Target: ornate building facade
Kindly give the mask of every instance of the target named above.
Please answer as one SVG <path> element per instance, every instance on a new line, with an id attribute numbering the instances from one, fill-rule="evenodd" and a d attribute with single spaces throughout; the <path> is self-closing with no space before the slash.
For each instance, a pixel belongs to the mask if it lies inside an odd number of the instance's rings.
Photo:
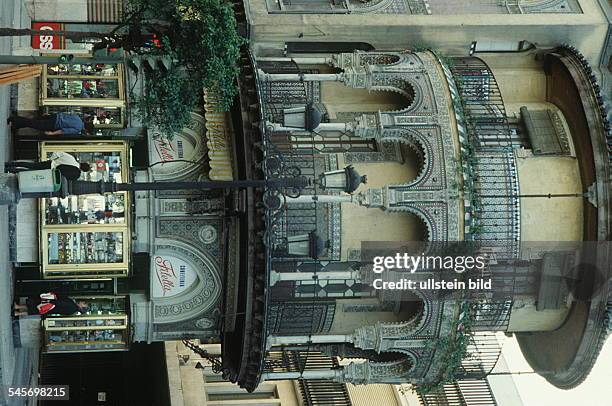
<path id="1" fill-rule="evenodd" d="M 195 180 L 259 180 L 269 187 L 229 191 L 165 190 L 127 194 L 98 202 L 43 202 L 29 214 L 39 228 L 41 256 L 22 268 L 42 269 L 41 288 L 68 286 L 68 293 L 88 296 L 105 313 L 98 333 L 86 328 L 90 315 L 45 324 L 46 351 L 126 350 L 130 343 L 192 339 L 222 343 L 222 376 L 252 392 L 262 381 L 304 379 L 318 382 L 412 384 L 430 388 L 453 379 L 482 379 L 494 368 L 500 353 L 496 333 L 515 334 L 531 367 L 556 386 L 569 389 L 585 379 L 609 330 L 609 250 L 588 251 L 587 260 L 601 277 L 581 290 L 563 278 L 585 280 L 573 270 L 577 241 L 604 242 L 610 240 L 611 133 L 598 71 L 586 61 L 599 61 L 608 27 L 594 0 L 471 2 L 462 11 L 475 17 L 458 30 L 465 17 L 443 1 L 301 2 L 236 2 L 236 14 L 251 40 L 241 55 L 240 94 L 230 113 L 217 113 L 214 95 L 206 94 L 202 111 L 194 112 L 191 125 L 171 137 L 150 128 L 134 137 L 117 137 L 122 127 L 143 128 L 127 109 L 125 89 L 139 89 L 141 84 L 120 65 L 110 67 L 116 86 L 116 105 L 104 107 L 93 97 L 80 104 L 73 92 L 91 76 L 91 66 L 80 66 L 82 77 L 73 78 L 58 65 L 45 68 L 56 95 L 41 90 L 42 100 L 57 111 L 93 109 L 107 120 L 94 139 L 50 141 L 41 144 L 40 157 L 55 149 L 80 154 L 96 163 L 96 173 L 123 182 L 173 182 Z M 495 289 L 476 293 L 454 291 L 443 295 L 431 289 L 377 290 L 368 250 L 378 243 L 421 243 L 428 247 L 454 242 L 470 243 L 497 258 L 487 271 Z M 107 248 L 97 260 L 68 258 L 66 252 L 90 245 L 90 235 Z M 302 188 L 282 187 L 287 179 L 306 179 Z M 401 272 L 385 272 L 386 282 L 401 282 Z M 120 262 L 108 254 L 110 245 L 124 254 Z M 439 280 L 434 271 L 417 276 L 423 280 Z M 534 242 L 559 242 L 554 246 L 537 247 Z"/>
<path id="2" fill-rule="evenodd" d="M 245 145 L 258 145 L 258 151 L 244 150 L 252 176 L 270 179 L 300 174 L 317 180 L 334 172 L 367 174 L 368 182 L 352 194 L 326 189 L 319 180 L 297 196 L 272 190 L 252 195 L 255 218 L 250 241 L 254 253 L 243 273 L 240 291 L 252 299 L 237 310 L 247 315 L 223 330 L 223 375 L 252 391 L 259 381 L 283 379 L 319 379 L 355 383 L 413 383 L 427 387 L 447 379 L 466 325 L 470 325 L 466 352 L 472 355 L 456 365 L 457 379 L 483 377 L 494 367 L 498 355 L 478 350 L 496 343 L 494 332 L 515 334 L 531 366 L 558 387 L 574 387 L 586 377 L 607 334 L 607 283 L 586 304 L 552 278 L 549 269 L 568 270 L 557 262 L 566 254 L 545 254 L 529 244 L 535 241 L 606 241 L 610 228 L 610 175 L 609 124 L 595 76 L 581 54 L 571 46 L 509 54 L 492 53 L 477 57 L 448 57 L 429 51 L 381 51 L 327 52 L 325 44 L 313 49 L 273 45 L 282 38 L 292 41 L 291 32 L 254 41 L 244 54 L 241 78 L 241 116 L 234 129 L 242 128 Z M 372 291 L 373 274 L 362 251 L 362 241 L 474 241 L 484 250 L 494 250 L 500 260 L 489 271 L 499 284 L 493 292 L 472 297 L 441 298 L 427 291 Z M 559 342 L 570 333 L 585 339 L 555 355 L 562 367 L 550 365 L 552 347 L 544 348 L 543 339 Z M 311 354 L 356 359 L 339 367 L 307 362 Z M 603 250 L 590 259 L 608 281 L 608 250 Z M 309 241 L 310 251 L 294 252 L 295 240 Z M 402 274 L 390 272 L 389 281 L 400 281 Z M 367 33 L 353 39 L 367 41 Z"/>

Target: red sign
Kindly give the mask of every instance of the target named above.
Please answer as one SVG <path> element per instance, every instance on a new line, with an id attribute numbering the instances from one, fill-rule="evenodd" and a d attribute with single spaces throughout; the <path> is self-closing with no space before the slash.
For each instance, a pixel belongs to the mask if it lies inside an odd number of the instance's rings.
<path id="1" fill-rule="evenodd" d="M 63 43 L 62 38 L 58 36 L 52 35 L 53 31 L 62 30 L 62 24 L 58 23 L 48 22 L 32 22 L 32 30 L 41 31 L 49 31 L 49 35 L 32 35 L 31 42 L 32 48 L 37 49 L 44 50 L 59 49 L 63 49 Z"/>

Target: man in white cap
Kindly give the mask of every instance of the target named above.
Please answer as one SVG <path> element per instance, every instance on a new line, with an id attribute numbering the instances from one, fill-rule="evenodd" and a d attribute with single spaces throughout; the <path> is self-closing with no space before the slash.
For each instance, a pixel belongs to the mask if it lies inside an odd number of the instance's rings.
<path id="1" fill-rule="evenodd" d="M 49 160 L 39 162 L 17 161 L 7 162 L 5 167 L 7 171 L 12 172 L 18 171 L 22 168 L 28 170 L 32 170 L 53 169 L 57 168 L 64 177 L 69 180 L 77 180 L 80 176 L 82 172 L 88 172 L 92 169 L 88 163 L 79 163 L 73 155 L 65 152 L 53 152 L 49 158 Z"/>

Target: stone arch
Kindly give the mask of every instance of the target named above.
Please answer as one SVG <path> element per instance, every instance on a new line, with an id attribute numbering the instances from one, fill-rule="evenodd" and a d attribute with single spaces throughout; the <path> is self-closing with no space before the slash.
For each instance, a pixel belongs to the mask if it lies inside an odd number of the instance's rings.
<path id="1" fill-rule="evenodd" d="M 555 12 L 559 12 L 562 10 L 565 12 L 573 12 L 572 7 L 566 7 L 565 4 L 570 3 L 565 0 L 521 0 L 521 6 L 522 10 L 527 13 L 538 13 Z"/>
<path id="2" fill-rule="evenodd" d="M 381 12 L 393 4 L 393 0 L 373 0 L 362 2 L 355 0 L 349 2 L 349 7 L 337 4 L 330 1 L 320 0 L 314 2 L 296 1 L 284 4 L 283 9 L 274 10 L 274 13 L 289 13 L 293 14 L 297 13 L 306 14 L 314 14 L 327 13 L 330 9 L 335 11 L 338 14 L 361 14 Z"/>
<path id="3" fill-rule="evenodd" d="M 172 323 L 191 319 L 213 308 L 219 300 L 222 285 L 219 266 L 213 259 L 190 245 L 178 240 L 158 238 L 155 242 L 155 250 L 152 258 L 153 278 L 152 299 L 154 307 L 154 323 Z M 156 288 L 156 283 L 167 287 L 170 283 L 175 287 L 176 291 L 160 288 L 166 295 L 159 295 L 160 290 Z M 184 276 L 185 286 L 180 286 L 181 278 Z"/>
<path id="4" fill-rule="evenodd" d="M 349 2 L 353 7 L 351 10 L 352 13 L 360 13 L 358 14 L 379 12 L 389 7 L 393 2 L 393 0 L 372 0 L 364 3 L 356 2 Z"/>
<path id="5" fill-rule="evenodd" d="M 404 293 L 400 299 L 399 313 L 401 317 L 407 317 L 404 324 L 414 326 L 411 328 L 418 328 L 425 316 L 427 304 L 421 295 L 415 291 L 409 291 Z"/>
<path id="6" fill-rule="evenodd" d="M 370 65 L 378 65 L 391 66 L 399 64 L 402 60 L 400 55 L 388 53 L 363 52 L 358 53 L 359 57 L 359 62 L 361 66 Z"/>
<path id="7" fill-rule="evenodd" d="M 407 106 L 402 109 L 395 110 L 395 112 L 408 112 L 419 109 L 424 99 L 424 92 L 419 84 L 407 78 L 394 75 L 379 75 L 368 88 L 371 91 L 385 91 L 402 95 L 411 102 Z"/>
<path id="8" fill-rule="evenodd" d="M 394 339 L 406 339 L 421 334 L 427 327 L 433 318 L 432 315 L 435 310 L 431 299 L 418 290 L 411 292 L 419 298 L 422 304 L 422 309 L 419 313 L 415 314 L 413 318 L 403 322 L 393 323 L 385 323 L 380 326 L 382 337 Z"/>
<path id="9" fill-rule="evenodd" d="M 422 157 L 422 164 L 416 177 L 405 186 L 412 188 L 424 182 L 424 181 L 433 171 L 433 158 L 435 155 L 434 149 L 430 142 L 418 131 L 413 129 L 395 129 L 383 131 L 382 140 L 389 140 L 399 142 L 409 146 L 420 153 Z"/>
<path id="10" fill-rule="evenodd" d="M 415 101 L 415 92 L 410 84 L 406 84 L 405 89 L 401 89 L 389 86 L 383 87 L 376 86 L 370 87 L 362 87 L 340 82 L 321 82 L 321 102 L 329 113 L 358 115 L 361 113 L 377 113 L 381 111 L 397 112 L 401 112 L 410 110 Z M 348 116 L 345 120 L 349 121 Z"/>
<path id="11" fill-rule="evenodd" d="M 421 221 L 426 228 L 427 232 L 427 238 L 423 241 L 436 241 L 439 237 L 434 226 L 435 221 L 431 215 L 425 210 L 419 207 L 412 205 L 403 205 L 401 206 L 395 206 L 388 209 L 391 212 L 408 212 L 412 214 Z"/>

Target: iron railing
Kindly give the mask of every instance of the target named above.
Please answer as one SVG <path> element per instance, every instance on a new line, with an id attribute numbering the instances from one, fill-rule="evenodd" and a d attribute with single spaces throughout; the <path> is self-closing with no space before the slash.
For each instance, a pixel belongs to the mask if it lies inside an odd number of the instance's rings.
<path id="1" fill-rule="evenodd" d="M 474 311 L 474 318 L 471 327 L 472 331 L 506 331 L 509 323 L 513 301 L 513 300 L 509 298 L 501 301 L 488 300 L 471 304 Z"/>
<path id="2" fill-rule="evenodd" d="M 469 338 L 469 343 L 467 349 L 467 355 L 462 361 L 461 365 L 458 369 L 456 375 L 460 379 L 484 379 L 493 369 L 501 356 L 502 346 L 496 334 L 492 332 L 474 331 Z"/>
<path id="3" fill-rule="evenodd" d="M 473 57 L 453 58 L 453 64 L 451 70 L 462 99 L 463 110 L 473 144 L 477 149 L 502 150 L 506 151 L 512 149 L 512 138 L 502 97 L 501 92 L 493 74 L 487 65 L 481 59 Z"/>
<path id="4" fill-rule="evenodd" d="M 305 370 L 315 370 L 339 368 L 337 359 L 316 351 L 308 351 L 310 352 L 285 350 L 283 351 L 269 351 L 266 355 L 264 362 L 264 372 L 302 372 Z"/>
<path id="5" fill-rule="evenodd" d="M 418 393 L 419 400 L 423 406 L 497 406 L 497 402 L 493 394 L 491 387 L 486 379 L 479 379 L 477 380 L 462 380 L 443 385 L 442 389 L 428 393 Z"/>
<path id="6" fill-rule="evenodd" d="M 325 380 L 299 380 L 298 384 L 301 394 L 302 401 L 305 406 L 352 406 L 352 404 L 347 388 L 346 384 Z"/>
<path id="7" fill-rule="evenodd" d="M 307 352 L 293 351 L 269 351 L 266 357 L 264 367 L 264 372 L 302 372 L 306 370 L 331 369 L 340 367 L 337 358 L 328 356 L 318 352 L 312 351 Z M 302 400 L 305 406 L 350 406 L 352 405 L 346 384 L 334 382 L 329 380 L 317 379 L 309 380 L 299 379 L 298 383 Z"/>

